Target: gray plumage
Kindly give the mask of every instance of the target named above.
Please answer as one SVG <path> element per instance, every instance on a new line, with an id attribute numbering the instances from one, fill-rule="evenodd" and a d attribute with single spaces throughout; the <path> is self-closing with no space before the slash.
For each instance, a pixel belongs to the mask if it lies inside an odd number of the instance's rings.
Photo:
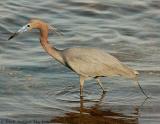
<path id="1" fill-rule="evenodd" d="M 81 76 L 86 77 L 97 77 L 108 76 L 106 77 L 115 76 L 123 76 L 129 78 L 135 78 L 138 74 L 138 72 L 121 63 L 120 61 L 111 55 L 107 53 L 103 50 L 98 49 L 94 48 L 86 48 L 76 47 L 74 48 L 69 48 L 62 51 L 62 55 L 66 64 L 74 71 Z"/>
<path id="2" fill-rule="evenodd" d="M 148 97 L 143 90 L 138 82 L 137 78 L 138 72 L 121 63 L 120 61 L 111 55 L 102 50 L 94 48 L 80 48 L 78 47 L 65 49 L 63 50 L 59 50 L 49 44 L 48 39 L 48 31 L 50 30 L 55 31 L 55 28 L 52 27 L 46 23 L 42 21 L 38 20 L 31 20 L 28 24 L 24 26 L 9 38 L 9 40 L 21 33 L 32 30 L 33 29 L 38 29 L 40 32 L 40 42 L 45 51 L 51 56 L 58 61 L 68 67 L 80 76 L 80 94 L 82 97 L 84 81 L 89 78 L 95 78 L 97 82 L 100 86 L 102 88 L 103 92 L 105 91 L 100 81 L 99 77 L 122 76 L 135 80 L 138 85 L 145 96 Z"/>
<path id="3" fill-rule="evenodd" d="M 117 59 L 111 55 L 102 50 L 94 48 L 86 48 L 77 47 L 73 48 L 69 48 L 61 51 L 59 51 L 63 61 L 62 63 L 78 74 L 80 77 L 80 95 L 83 96 L 83 89 L 84 81 L 89 78 L 94 78 L 100 86 L 102 89 L 104 93 L 105 91 L 105 89 L 104 89 L 100 80 L 99 77 L 104 77 L 119 76 L 123 76 L 130 79 L 137 80 L 137 76 L 139 74 L 137 71 L 130 68 L 126 65 L 123 64 Z M 138 84 L 144 94 L 145 94 L 138 82 L 138 80 L 137 82 Z"/>

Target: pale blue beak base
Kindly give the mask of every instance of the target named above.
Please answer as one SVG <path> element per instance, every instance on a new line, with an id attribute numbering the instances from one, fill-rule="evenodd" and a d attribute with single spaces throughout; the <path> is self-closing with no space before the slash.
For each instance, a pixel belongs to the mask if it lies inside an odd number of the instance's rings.
<path id="1" fill-rule="evenodd" d="M 14 33 L 10 36 L 8 40 L 9 40 L 13 38 L 19 34 L 29 31 L 29 29 L 28 24 L 26 25 L 21 28 L 15 33 Z"/>
<path id="2" fill-rule="evenodd" d="M 26 25 L 24 26 L 17 31 L 17 33 L 20 33 L 27 32 L 29 29 L 28 25 Z"/>

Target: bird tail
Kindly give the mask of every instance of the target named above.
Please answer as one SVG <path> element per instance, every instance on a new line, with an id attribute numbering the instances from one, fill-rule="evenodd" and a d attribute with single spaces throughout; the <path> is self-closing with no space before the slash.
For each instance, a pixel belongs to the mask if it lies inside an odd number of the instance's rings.
<path id="1" fill-rule="evenodd" d="M 128 67 L 127 65 L 122 65 L 124 66 L 123 75 L 123 76 L 134 80 L 134 79 L 138 77 L 139 73 L 139 72 Z"/>
<path id="2" fill-rule="evenodd" d="M 133 70 L 133 71 L 135 75 L 139 75 L 139 72 L 135 70 Z"/>

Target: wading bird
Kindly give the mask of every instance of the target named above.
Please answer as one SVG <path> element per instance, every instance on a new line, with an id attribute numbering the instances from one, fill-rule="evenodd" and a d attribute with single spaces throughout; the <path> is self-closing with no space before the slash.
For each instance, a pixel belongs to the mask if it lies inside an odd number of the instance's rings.
<path id="1" fill-rule="evenodd" d="M 148 97 L 143 90 L 140 85 L 137 79 L 137 77 L 139 73 L 137 71 L 130 68 L 126 65 L 123 64 L 117 59 L 111 55 L 102 50 L 94 48 L 85 48 L 79 47 L 69 48 L 62 50 L 60 50 L 49 44 L 48 39 L 48 33 L 50 29 L 54 31 L 56 30 L 53 28 L 48 24 L 40 20 L 39 20 L 33 19 L 35 20 L 30 20 L 29 23 L 24 26 L 15 33 L 9 38 L 9 40 L 16 36 L 16 35 L 29 31 L 33 29 L 38 29 L 40 32 L 40 42 L 45 51 L 51 56 L 58 61 L 79 75 L 80 79 L 80 96 L 83 96 L 83 87 L 85 79 L 94 78 L 104 92 L 106 92 L 105 91 L 100 81 L 100 77 L 122 76 L 134 80 L 141 90 L 143 94 L 147 97 Z"/>

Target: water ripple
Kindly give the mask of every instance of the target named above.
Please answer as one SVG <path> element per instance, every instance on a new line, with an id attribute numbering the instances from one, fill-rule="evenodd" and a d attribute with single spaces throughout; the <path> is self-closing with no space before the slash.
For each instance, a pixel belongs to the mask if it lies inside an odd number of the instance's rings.
<path id="1" fill-rule="evenodd" d="M 133 1 L 127 0 L 98 0 L 57 0 L 53 1 L 47 0 L 38 0 L 30 1 L 18 0 L 16 1 L 6 0 L 0 2 L 0 62 L 0 114 L 1 118 L 15 120 L 44 120 L 55 123 L 79 123 L 80 118 L 82 123 L 124 123 L 128 124 L 135 123 L 150 123 L 159 122 L 159 90 L 160 70 L 159 66 L 160 54 L 160 44 L 159 40 L 160 36 L 160 18 L 159 14 L 160 4 L 158 0 L 137 0 Z M 38 36 L 39 32 L 35 31 L 18 36 L 15 39 L 8 41 L 8 37 L 14 32 L 27 23 L 30 18 L 35 18 L 43 20 L 56 27 L 63 34 L 62 38 L 51 33 L 49 35 L 49 39 L 50 43 L 61 49 L 75 46 L 94 47 L 103 49 L 140 72 L 139 80 L 146 93 L 154 98 L 144 102 L 144 97 L 132 81 L 120 78 L 102 78 L 102 82 L 105 88 L 110 90 L 104 95 L 101 94 L 101 90 L 96 84 L 94 80 L 85 82 L 83 100 L 79 96 L 79 77 L 68 69 L 48 56 L 40 45 Z"/>

